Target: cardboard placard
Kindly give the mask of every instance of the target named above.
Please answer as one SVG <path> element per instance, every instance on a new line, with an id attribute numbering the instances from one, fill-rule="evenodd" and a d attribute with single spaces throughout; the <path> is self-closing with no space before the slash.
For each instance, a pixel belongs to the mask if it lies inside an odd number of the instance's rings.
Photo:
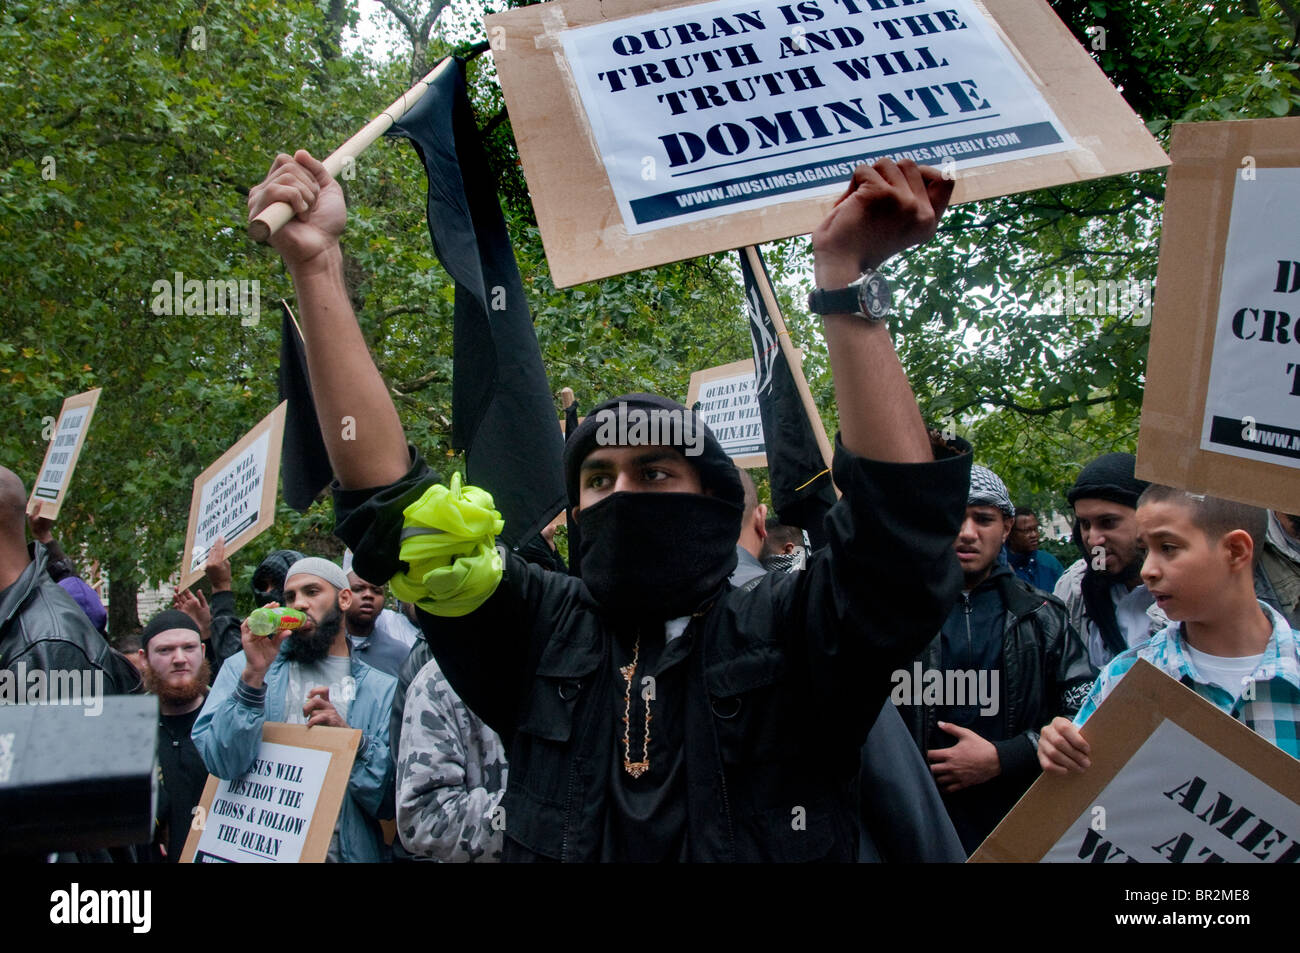
<path id="1" fill-rule="evenodd" d="M 1081 729 L 1090 746 L 1092 766 L 1082 774 L 1042 775 L 972 856 L 970 862 L 1216 862 L 1296 862 L 1300 855 L 1300 785 L 1300 762 L 1142 659 L 1129 670 Z"/>
<path id="2" fill-rule="evenodd" d="M 754 359 L 749 359 L 693 372 L 690 378 L 686 407 L 693 408 L 699 400 L 698 413 L 736 465 L 743 468 L 766 467 L 767 463 L 764 437 L 756 387 Z"/>
<path id="3" fill-rule="evenodd" d="M 1300 223 L 1293 212 L 1300 200 L 1300 118 L 1178 124 L 1172 137 L 1172 168 L 1168 178 L 1157 287 L 1135 472 L 1142 479 L 1289 512 L 1300 504 L 1300 339 L 1295 333 L 1300 317 L 1300 245 Z"/>
<path id="4" fill-rule="evenodd" d="M 226 555 L 232 554 L 274 523 L 287 402 L 283 402 L 195 479 L 178 588 L 186 588 L 203 575 L 203 567 L 211 547 L 218 536 L 224 536 Z"/>
<path id="5" fill-rule="evenodd" d="M 28 503 L 27 513 L 54 520 L 58 516 L 86 437 L 102 388 L 97 388 L 65 399 Z"/>
<path id="6" fill-rule="evenodd" d="M 949 167 L 958 180 L 953 201 L 969 201 L 1168 164 L 1161 148 L 1044 0 L 921 0 L 906 4 L 873 0 L 767 0 L 664 3 L 659 0 L 555 0 L 486 17 L 487 28 L 553 278 L 558 287 L 812 231 L 842 191 L 854 163 L 907 152 L 926 164 Z M 783 155 L 781 162 L 749 161 L 760 152 Z"/>
<path id="7" fill-rule="evenodd" d="M 361 733 L 358 729 L 269 723 L 263 726 L 263 740 L 253 769 L 240 779 L 225 780 L 209 775 L 180 859 L 181 863 L 266 862 L 324 862 L 346 790 Z"/>

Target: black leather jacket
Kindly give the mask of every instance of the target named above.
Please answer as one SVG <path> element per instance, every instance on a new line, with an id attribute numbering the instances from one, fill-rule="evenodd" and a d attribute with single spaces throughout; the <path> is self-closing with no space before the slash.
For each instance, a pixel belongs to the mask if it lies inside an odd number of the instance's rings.
<path id="1" fill-rule="evenodd" d="M 995 741 L 1004 776 L 1030 778 L 1038 774 L 1037 749 L 1039 730 L 1057 716 L 1072 717 L 1079 710 L 1097 675 L 1088 658 L 1085 645 L 1070 623 L 1065 605 L 1056 597 L 1033 587 L 1010 572 L 996 576 L 991 582 L 998 586 L 1005 606 L 1002 645 L 1002 677 L 1007 704 L 1001 708 L 1003 741 Z M 899 709 L 920 748 L 947 747 L 953 740 L 937 729 L 938 713 L 936 706 L 903 706 Z M 937 635 L 919 657 L 924 671 L 941 668 L 941 637 Z"/>
<path id="2" fill-rule="evenodd" d="M 0 593 L 0 666 L 18 674 L 35 670 L 104 671 L 104 694 L 123 694 L 137 690 L 140 684 L 139 676 L 126 658 L 112 649 L 91 623 L 81 608 L 47 573 L 47 549 L 41 543 L 34 543 L 33 560 L 15 583 Z"/>
<path id="3" fill-rule="evenodd" d="M 856 457 L 837 446 L 834 475 L 845 496 L 825 518 L 829 544 L 801 573 L 767 577 L 751 591 L 728 590 L 690 623 L 682 708 L 690 860 L 856 860 L 857 828 L 851 785 L 859 770 L 861 747 L 889 691 L 891 671 L 910 660 L 943 621 L 961 586 L 952 545 L 966 504 L 970 457 L 919 464 L 887 464 Z M 507 742 L 511 773 L 502 807 L 507 818 L 505 859 L 591 861 L 600 856 L 615 718 L 611 627 L 579 579 L 545 571 L 507 552 L 504 576 L 492 598 L 466 617 L 441 619 L 419 612 L 420 625 L 446 676 L 465 703 Z M 435 477 L 417 456 L 408 475 L 389 488 L 335 492 L 337 534 L 352 547 L 358 572 L 373 580 L 393 575 L 404 507 L 422 494 Z M 791 824 L 796 809 L 802 809 L 803 826 Z"/>

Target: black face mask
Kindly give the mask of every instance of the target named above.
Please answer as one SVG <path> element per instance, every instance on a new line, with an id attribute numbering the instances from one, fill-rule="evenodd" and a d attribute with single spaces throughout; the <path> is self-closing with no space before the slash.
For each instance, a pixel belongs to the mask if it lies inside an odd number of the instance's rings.
<path id="1" fill-rule="evenodd" d="M 793 552 L 774 554 L 760 559 L 760 563 L 768 572 L 789 573 L 805 568 L 806 562 L 805 550 L 801 547 L 797 547 Z"/>
<path id="2" fill-rule="evenodd" d="M 717 498 L 691 493 L 617 492 L 580 512 L 582 579 L 603 609 L 667 620 L 689 614 L 714 593 L 736 567 L 736 547 L 742 516 L 741 507 Z"/>

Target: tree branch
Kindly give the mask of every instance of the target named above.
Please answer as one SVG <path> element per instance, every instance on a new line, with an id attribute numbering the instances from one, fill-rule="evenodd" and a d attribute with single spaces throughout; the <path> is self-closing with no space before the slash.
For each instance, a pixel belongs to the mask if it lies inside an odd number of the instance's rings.
<path id="1" fill-rule="evenodd" d="M 81 114 L 84 108 L 84 103 L 74 108 L 68 115 L 52 124 L 50 128 L 58 130 L 62 129 L 74 122 Z"/>
<path id="2" fill-rule="evenodd" d="M 380 321 L 387 321 L 393 317 L 405 314 L 427 314 L 427 308 L 420 306 L 415 306 L 403 305 L 387 309 L 380 315 Z"/>
<path id="3" fill-rule="evenodd" d="M 473 60 L 483 53 L 490 49 L 490 41 L 481 41 L 476 43 L 457 49 L 454 54 L 468 62 Z"/>
<path id="4" fill-rule="evenodd" d="M 432 383 L 443 379 L 440 371 L 434 370 L 411 380 L 406 382 L 402 382 L 391 386 L 394 392 L 409 393 L 422 389 Z"/>
<path id="5" fill-rule="evenodd" d="M 165 133 L 160 132 L 150 135 L 144 135 L 127 132 L 113 132 L 98 141 L 99 146 L 120 142 L 145 145 L 159 145 L 170 141 L 172 137 Z"/>
<path id="6" fill-rule="evenodd" d="M 419 29 L 405 11 L 400 8 L 393 0 L 379 0 L 382 6 L 391 13 L 407 33 L 413 47 L 418 45 L 417 41 L 420 35 Z"/>
<path id="7" fill-rule="evenodd" d="M 1025 416 L 1044 417 L 1077 406 L 1090 406 L 1117 401 L 1118 397 L 1115 393 L 1082 400 L 1072 400 L 1036 408 L 1026 407 L 1009 400 L 1002 400 L 990 397 L 981 397 L 953 409 L 950 413 L 954 417 L 964 411 L 983 404 L 989 404 L 1014 411 Z"/>
<path id="8" fill-rule="evenodd" d="M 484 137 L 488 136 L 495 128 L 508 118 L 508 112 L 507 108 L 503 106 L 480 130 L 480 135 Z"/>

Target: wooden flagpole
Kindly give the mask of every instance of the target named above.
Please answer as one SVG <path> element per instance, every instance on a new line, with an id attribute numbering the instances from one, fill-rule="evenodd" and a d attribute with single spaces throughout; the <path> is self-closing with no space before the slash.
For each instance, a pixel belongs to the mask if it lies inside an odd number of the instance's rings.
<path id="1" fill-rule="evenodd" d="M 331 177 L 338 177 L 347 159 L 353 159 L 377 140 L 398 121 L 421 99 L 437 76 L 455 60 L 449 55 L 424 77 L 325 159 L 323 164 Z M 248 233 L 256 241 L 264 243 L 295 216 L 295 211 L 289 203 L 278 202 L 269 206 L 248 224 Z"/>
<path id="2" fill-rule="evenodd" d="M 280 302 L 284 311 L 292 322 L 298 334 L 300 340 L 305 344 L 305 337 L 303 334 L 301 326 L 298 321 L 287 301 L 282 298 Z"/>
<path id="3" fill-rule="evenodd" d="M 757 246 L 750 245 L 743 248 L 769 314 L 777 331 L 777 337 L 803 404 L 804 409 L 828 471 L 832 468 L 832 447 L 803 372 L 800 357 L 791 340 L 773 291 L 762 263 Z M 837 497 L 840 490 L 836 487 Z"/>

